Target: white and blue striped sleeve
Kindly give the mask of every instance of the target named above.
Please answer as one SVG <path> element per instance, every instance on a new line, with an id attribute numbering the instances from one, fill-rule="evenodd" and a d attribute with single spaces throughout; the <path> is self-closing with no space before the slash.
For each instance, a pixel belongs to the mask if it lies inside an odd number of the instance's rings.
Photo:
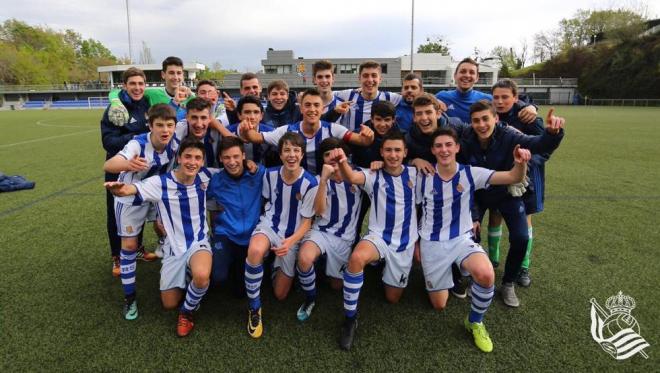
<path id="1" fill-rule="evenodd" d="M 288 126 L 285 125 L 277 128 L 272 131 L 266 132 L 261 132 L 262 135 L 265 143 L 272 145 L 276 147 L 278 146 L 278 143 L 280 139 L 288 130 Z"/>
<path id="2" fill-rule="evenodd" d="M 160 201 L 163 192 L 162 185 L 161 176 L 155 175 L 133 184 L 137 189 L 139 196 L 145 201 L 152 202 L 156 202 Z"/>
<path id="3" fill-rule="evenodd" d="M 128 160 L 132 159 L 136 156 L 140 156 L 140 147 L 139 143 L 135 140 L 130 140 L 124 147 L 121 151 L 117 153 L 119 155 L 123 157 Z"/>
<path id="4" fill-rule="evenodd" d="M 300 215 L 305 218 L 310 218 L 314 217 L 315 213 L 314 208 L 314 202 L 318 188 L 318 184 L 311 186 L 307 189 L 303 198 L 300 210 Z"/>
<path id="5" fill-rule="evenodd" d="M 475 190 L 482 189 L 486 188 L 490 186 L 489 182 L 491 178 L 495 171 L 488 169 L 480 167 L 470 167 L 470 171 L 474 180 Z"/>

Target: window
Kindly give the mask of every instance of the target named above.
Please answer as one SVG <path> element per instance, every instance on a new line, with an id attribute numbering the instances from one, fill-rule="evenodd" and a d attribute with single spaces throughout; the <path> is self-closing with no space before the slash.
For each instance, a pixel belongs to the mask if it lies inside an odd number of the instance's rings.
<path id="1" fill-rule="evenodd" d="M 269 65 L 264 67 L 264 70 L 266 74 L 290 74 L 291 72 L 291 65 Z"/>
<path id="2" fill-rule="evenodd" d="M 359 66 L 358 64 L 341 64 L 339 65 L 338 66 L 338 73 L 341 74 L 357 74 Z"/>
<path id="3" fill-rule="evenodd" d="M 380 64 L 381 68 L 381 73 L 383 74 L 387 74 L 387 64 Z"/>

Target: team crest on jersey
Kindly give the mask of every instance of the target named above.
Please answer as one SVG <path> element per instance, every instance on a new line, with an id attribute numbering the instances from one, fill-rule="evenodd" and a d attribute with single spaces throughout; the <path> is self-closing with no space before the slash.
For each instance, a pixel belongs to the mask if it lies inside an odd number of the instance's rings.
<path id="1" fill-rule="evenodd" d="M 411 179 L 409 179 L 407 184 L 410 189 L 413 189 L 413 183 Z"/>
<path id="2" fill-rule="evenodd" d="M 462 193 L 464 190 L 463 186 L 461 185 L 463 184 L 458 183 L 460 184 L 457 184 L 456 190 L 460 193 Z"/>
<path id="3" fill-rule="evenodd" d="M 208 183 L 202 183 L 200 186 L 200 188 L 204 191 L 206 191 L 208 187 Z"/>
<path id="4" fill-rule="evenodd" d="M 301 193 L 297 193 L 295 197 L 298 201 L 302 200 L 302 196 Z"/>
<path id="5" fill-rule="evenodd" d="M 358 189 L 356 185 L 352 184 L 350 187 L 351 194 L 352 193 L 357 193 Z"/>

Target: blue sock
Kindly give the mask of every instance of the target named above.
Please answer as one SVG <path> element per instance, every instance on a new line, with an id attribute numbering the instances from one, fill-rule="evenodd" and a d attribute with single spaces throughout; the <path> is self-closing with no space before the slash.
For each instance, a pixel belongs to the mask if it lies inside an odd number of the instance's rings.
<path id="1" fill-rule="evenodd" d="M 263 265 L 261 264 L 254 266 L 246 261 L 245 266 L 245 287 L 249 302 L 249 306 L 252 310 L 256 310 L 261 307 L 260 296 L 260 289 L 263 276 Z"/>
<path id="2" fill-rule="evenodd" d="M 357 313 L 357 305 L 360 291 L 363 284 L 364 277 L 363 272 L 356 273 L 352 273 L 347 269 L 345 269 L 343 277 L 344 283 L 343 288 L 344 308 L 345 316 L 349 318 L 354 318 Z"/>
<path id="3" fill-rule="evenodd" d="M 120 255 L 120 272 L 121 280 L 125 298 L 129 298 L 135 294 L 136 268 L 136 263 L 137 253 L 134 251 L 129 251 L 121 248 Z"/>
<path id="4" fill-rule="evenodd" d="M 468 317 L 469 322 L 482 322 L 484 315 L 492 301 L 494 295 L 494 291 L 495 287 L 493 286 L 486 288 L 481 286 L 474 281 L 471 286 L 471 293 L 472 297 L 471 304 L 471 310 Z"/>
<path id="5" fill-rule="evenodd" d="M 201 288 L 197 288 L 192 281 L 188 284 L 185 300 L 180 307 L 180 311 L 188 313 L 191 313 L 195 310 L 202 298 L 206 293 L 208 289 L 208 286 Z"/>
<path id="6" fill-rule="evenodd" d="M 305 293 L 307 300 L 312 301 L 316 300 L 315 271 L 313 264 L 309 270 L 310 271 L 304 272 L 298 267 L 296 268 L 299 278 L 300 283 L 302 288 Z"/>

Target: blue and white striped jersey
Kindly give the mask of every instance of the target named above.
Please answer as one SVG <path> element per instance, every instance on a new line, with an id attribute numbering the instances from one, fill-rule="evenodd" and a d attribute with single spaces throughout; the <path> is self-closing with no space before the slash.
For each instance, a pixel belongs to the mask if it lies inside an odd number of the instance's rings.
<path id="1" fill-rule="evenodd" d="M 437 172 L 432 175 L 419 174 L 416 190 L 417 202 L 422 205 L 422 214 L 419 234 L 423 239 L 431 241 L 443 241 L 452 239 L 468 232 L 472 229 L 471 207 L 475 190 L 489 187 L 488 183 L 494 171 L 485 168 L 466 166 L 457 163 L 458 170 L 451 180 L 442 180 Z"/>
<path id="2" fill-rule="evenodd" d="M 132 159 L 136 156 L 146 159 L 148 166 L 146 170 L 137 172 L 131 171 L 124 171 L 119 174 L 118 181 L 128 184 L 133 184 L 149 177 L 165 173 L 170 162 L 174 160 L 176 151 L 173 147 L 173 139 L 161 153 L 155 150 L 150 140 L 150 132 L 133 137 L 118 154 L 128 160 Z M 138 196 L 126 196 L 124 197 L 115 197 L 116 200 L 124 204 L 141 205 L 142 201 Z"/>
<path id="3" fill-rule="evenodd" d="M 317 217 L 312 228 L 316 230 L 329 233 L 345 240 L 353 241 L 356 234 L 356 227 L 361 204 L 362 192 L 360 188 L 345 181 L 338 183 L 333 180 L 327 180 L 326 203 L 326 208 L 323 215 Z M 321 180 L 317 175 L 317 181 Z"/>
<path id="4" fill-rule="evenodd" d="M 269 168 L 265 174 L 262 191 L 262 195 L 267 201 L 264 213 L 261 218 L 260 223 L 268 224 L 275 233 L 285 238 L 291 236 L 299 226 L 301 218 L 312 218 L 314 215 L 314 201 L 318 185 L 316 178 L 311 174 L 303 169 L 300 170 L 300 174 L 296 181 L 290 185 L 285 183 L 281 176 L 282 166 Z"/>
<path id="5" fill-rule="evenodd" d="M 384 241 L 398 252 L 411 248 L 417 240 L 418 236 L 415 206 L 415 186 L 417 179 L 417 170 L 413 167 L 403 166 L 403 172 L 398 176 L 393 176 L 381 169 L 376 172 L 365 169 L 361 169 L 365 176 L 365 183 L 362 187 L 371 200 L 371 205 L 369 217 L 369 234 L 375 234 L 381 237 Z"/>
<path id="6" fill-rule="evenodd" d="M 265 142 L 272 145 L 277 146 L 280 139 L 286 132 L 295 132 L 300 134 L 306 141 L 306 153 L 301 163 L 302 167 L 313 175 L 317 175 L 320 171 L 322 167 L 322 155 L 318 150 L 321 142 L 325 139 L 332 137 L 344 140 L 346 141 L 347 129 L 338 123 L 332 123 L 321 121 L 321 125 L 313 137 L 306 137 L 303 133 L 301 128 L 302 122 L 293 123 L 286 126 L 279 127 L 270 132 L 262 133 Z"/>
<path id="7" fill-rule="evenodd" d="M 170 250 L 166 255 L 180 256 L 192 247 L 202 244 L 208 245 L 208 227 L 206 217 L 206 191 L 211 174 L 207 168 L 203 168 L 190 186 L 178 182 L 173 172 L 151 177 L 135 184 L 142 199 L 157 204 L 158 213 L 167 233 Z"/>
<path id="8" fill-rule="evenodd" d="M 221 142 L 222 136 L 217 132 L 209 127 L 205 135 L 201 140 L 205 148 L 205 167 L 219 167 L 218 155 L 220 140 Z M 171 142 L 173 150 L 176 152 L 181 141 L 187 137 L 189 133 L 189 126 L 186 119 L 184 119 L 176 123 L 175 134 Z M 171 170 L 176 166 L 175 162 L 172 162 L 172 167 L 168 168 Z"/>
<path id="9" fill-rule="evenodd" d="M 349 101 L 355 101 L 347 113 L 342 116 L 340 123 L 351 131 L 359 132 L 361 123 L 362 125 L 371 118 L 371 108 L 373 104 L 379 101 L 390 101 L 394 106 L 398 105 L 402 98 L 401 94 L 385 91 L 379 91 L 374 100 L 365 100 L 359 92 L 355 89 L 349 89 L 347 90 L 335 91 L 334 94 L 340 102 Z"/>

